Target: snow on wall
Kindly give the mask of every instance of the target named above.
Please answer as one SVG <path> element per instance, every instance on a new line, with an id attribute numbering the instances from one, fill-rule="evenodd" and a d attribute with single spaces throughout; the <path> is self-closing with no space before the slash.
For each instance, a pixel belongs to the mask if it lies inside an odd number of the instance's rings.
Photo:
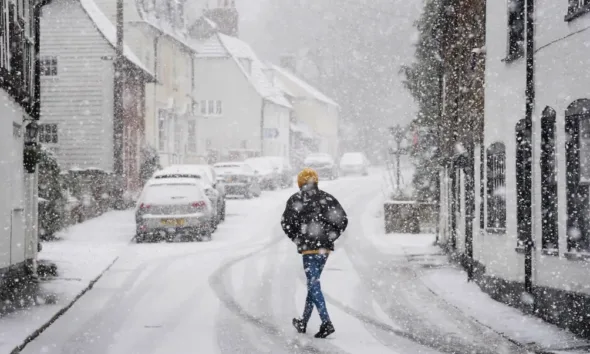
<path id="1" fill-rule="evenodd" d="M 75 166 L 82 167 L 98 167 L 108 171 L 113 170 L 112 130 L 113 108 L 113 64 L 114 50 L 95 26 L 87 14 L 75 0 L 58 0 L 44 6 L 41 21 L 41 40 L 40 57 L 53 56 L 57 57 L 58 67 L 58 76 L 41 76 L 41 123 L 53 123 L 58 125 L 58 141 L 56 154 L 61 165 L 67 169 Z"/>

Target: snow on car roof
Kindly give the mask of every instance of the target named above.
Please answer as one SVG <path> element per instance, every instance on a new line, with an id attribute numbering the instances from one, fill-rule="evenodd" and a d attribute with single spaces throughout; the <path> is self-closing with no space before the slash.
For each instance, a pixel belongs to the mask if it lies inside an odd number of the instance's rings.
<path id="1" fill-rule="evenodd" d="M 202 185 L 202 182 L 199 182 L 197 179 L 193 178 L 162 178 L 158 179 L 150 179 L 147 184 L 148 186 L 153 185 L 193 185 L 198 186 Z"/>

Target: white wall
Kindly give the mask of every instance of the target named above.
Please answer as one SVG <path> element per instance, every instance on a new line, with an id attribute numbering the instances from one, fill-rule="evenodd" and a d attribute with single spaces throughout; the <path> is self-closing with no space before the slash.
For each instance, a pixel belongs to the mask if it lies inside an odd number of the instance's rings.
<path id="1" fill-rule="evenodd" d="M 97 167 L 109 171 L 113 169 L 112 125 L 113 113 L 113 61 L 114 50 L 93 24 L 78 2 L 70 0 L 56 0 L 44 7 L 41 19 L 41 43 L 40 56 L 58 56 L 58 76 L 41 76 L 41 123 L 58 123 L 59 141 L 57 145 L 57 156 L 62 168 L 81 167 Z M 66 16 L 69 20 L 63 21 Z"/>
<path id="2" fill-rule="evenodd" d="M 281 156 L 287 158 L 290 156 L 289 151 L 290 118 L 289 109 L 285 107 L 274 104 L 271 102 L 266 101 L 264 104 L 264 128 L 270 128 L 277 129 L 279 133 L 278 137 L 274 139 L 264 139 L 264 155 L 269 156 Z"/>
<path id="3" fill-rule="evenodd" d="M 193 95 L 196 101 L 207 100 L 221 100 L 223 105 L 223 114 L 218 117 L 199 117 L 197 125 L 199 152 L 204 153 L 206 149 L 205 142 L 211 140 L 211 148 L 216 149 L 223 153 L 225 149 L 242 149 L 242 141 L 246 141 L 246 148 L 260 150 L 261 146 L 261 135 L 262 99 L 237 64 L 231 57 L 221 58 L 195 59 L 195 84 Z"/>
<path id="4" fill-rule="evenodd" d="M 0 193 L 0 269 L 16 264 L 25 260 L 26 245 L 25 238 L 25 216 L 23 157 L 23 117 L 24 113 L 22 108 L 4 91 L 0 90 L 0 135 L 0 179 L 3 183 L 3 187 Z"/>
<path id="5" fill-rule="evenodd" d="M 534 282 L 539 285 L 590 293 L 590 275 L 587 262 L 569 261 L 563 256 L 566 251 L 566 186 L 564 115 L 567 106 L 578 98 L 590 98 L 588 81 L 590 62 L 587 45 L 590 40 L 590 32 L 581 30 L 590 27 L 590 13 L 568 23 L 563 20 L 567 10 L 568 1 L 539 0 L 536 5 L 536 67 L 536 103 L 533 116 L 533 172 L 534 234 L 536 248 Z M 509 280 L 524 281 L 524 257 L 514 251 L 517 244 L 516 217 L 515 124 L 524 117 L 526 80 L 524 57 L 508 64 L 501 60 L 507 56 L 507 5 L 505 1 L 487 1 L 486 45 L 485 136 L 485 146 L 501 141 L 505 144 L 507 157 L 506 169 L 507 217 L 507 234 L 475 233 L 474 252 L 476 259 L 485 265 L 488 273 Z M 558 203 L 560 242 L 560 256 L 543 256 L 541 252 L 540 161 L 540 115 L 546 106 L 552 107 L 557 113 L 557 147 L 559 199 Z"/>
<path id="6" fill-rule="evenodd" d="M 590 59 L 588 47 L 590 40 L 590 31 L 582 31 L 590 26 L 590 13 L 568 22 L 563 20 L 567 12 L 567 2 L 545 0 L 541 0 L 536 3 L 537 11 L 536 17 L 537 25 L 536 45 L 538 50 L 535 56 L 536 64 L 536 103 L 534 115 L 538 123 L 545 107 L 552 107 L 556 112 L 558 178 L 559 256 L 543 256 L 537 249 L 535 282 L 540 285 L 578 291 L 590 294 L 590 275 L 587 262 L 566 260 L 564 255 L 567 250 L 566 172 L 565 149 L 566 136 L 565 131 L 565 112 L 568 106 L 576 100 L 583 98 L 590 99 L 590 87 L 588 79 L 590 75 Z M 538 206 L 535 210 L 535 224 L 536 246 L 541 247 L 540 176 L 540 166 L 538 162 L 534 163 L 535 172 L 535 193 Z M 539 140 L 534 144 L 536 160 L 540 154 Z M 540 124 L 534 124 L 535 137 L 540 137 Z"/>

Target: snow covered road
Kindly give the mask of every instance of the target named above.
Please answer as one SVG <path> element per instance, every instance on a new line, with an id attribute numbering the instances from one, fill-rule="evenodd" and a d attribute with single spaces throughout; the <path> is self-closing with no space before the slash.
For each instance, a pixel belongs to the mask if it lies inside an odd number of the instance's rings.
<path id="1" fill-rule="evenodd" d="M 123 353 L 430 353 L 527 353 L 521 347 L 442 300 L 419 279 L 424 265 L 445 262 L 437 248 L 424 245 L 424 237 L 416 236 L 416 247 L 381 244 L 384 240 L 375 239 L 375 214 L 379 209 L 382 196 L 380 175 L 372 175 L 365 178 L 345 178 L 332 182 L 322 182 L 320 186 L 339 198 L 349 214 L 350 226 L 327 263 L 321 282 L 337 332 L 326 340 L 314 339 L 312 335 L 320 324 L 315 311 L 306 336 L 296 334 L 289 321 L 301 313 L 305 296 L 305 283 L 301 260 L 293 245 L 283 234 L 279 224 L 285 201 L 294 190 L 266 193 L 258 200 L 228 200 L 227 221 L 216 231 L 212 243 L 129 244 L 120 252 L 118 262 L 68 311 L 36 339 L 24 348 L 23 353 L 82 353 L 86 354 Z"/>

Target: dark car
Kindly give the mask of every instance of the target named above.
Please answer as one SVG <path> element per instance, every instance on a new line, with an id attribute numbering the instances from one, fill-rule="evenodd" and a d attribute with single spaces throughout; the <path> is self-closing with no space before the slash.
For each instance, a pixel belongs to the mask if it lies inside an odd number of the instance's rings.
<path id="1" fill-rule="evenodd" d="M 332 180 L 338 178 L 338 167 L 333 158 L 329 154 L 323 153 L 315 153 L 310 155 L 305 158 L 304 163 L 305 167 L 309 167 L 314 169 L 318 174 L 321 178 L 326 178 Z"/>
<path id="2" fill-rule="evenodd" d="M 257 178 L 250 166 L 242 162 L 222 162 L 214 165 L 214 167 L 218 180 L 223 181 L 225 189 L 225 194 L 228 196 L 240 196 L 247 198 L 258 197 L 261 193 L 261 189 Z"/>

